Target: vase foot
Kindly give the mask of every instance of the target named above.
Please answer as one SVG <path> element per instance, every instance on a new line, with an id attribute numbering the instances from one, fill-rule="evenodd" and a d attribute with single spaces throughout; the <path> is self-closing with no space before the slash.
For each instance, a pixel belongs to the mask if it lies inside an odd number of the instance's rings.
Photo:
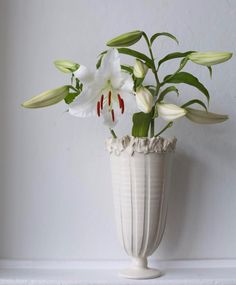
<path id="1" fill-rule="evenodd" d="M 128 268 L 130 269 L 125 269 L 121 271 L 120 270 L 119 276 L 124 278 L 133 279 L 151 279 L 159 277 L 162 275 L 161 271 L 157 270 L 158 269 L 146 268 Z"/>

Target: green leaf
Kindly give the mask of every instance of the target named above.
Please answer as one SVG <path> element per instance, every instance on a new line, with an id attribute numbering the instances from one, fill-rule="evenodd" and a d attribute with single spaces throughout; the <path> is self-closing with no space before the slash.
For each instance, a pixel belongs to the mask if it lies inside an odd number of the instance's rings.
<path id="1" fill-rule="evenodd" d="M 152 88 L 152 85 L 145 85 L 147 86 L 143 86 L 148 89 L 153 96 L 153 98 L 156 94 L 156 88 L 154 85 Z"/>
<path id="2" fill-rule="evenodd" d="M 157 33 L 152 36 L 150 40 L 151 44 L 155 41 L 154 40 L 160 36 L 164 36 L 168 37 L 172 39 L 178 44 L 179 44 L 179 43 L 176 37 L 173 35 L 169 33 L 165 32 L 160 32 L 162 33 Z"/>
<path id="3" fill-rule="evenodd" d="M 140 40 L 143 34 L 143 32 L 141 31 L 132 31 L 118 36 L 107 42 L 106 45 L 110 47 L 126 47 L 130 46 L 134 44 Z"/>
<path id="4" fill-rule="evenodd" d="M 80 90 L 81 88 L 82 90 L 82 86 L 83 86 L 81 82 L 80 84 L 80 80 L 77 78 L 75 78 L 76 84 L 76 89 Z"/>
<path id="5" fill-rule="evenodd" d="M 147 56 L 144 54 L 132 49 L 126 48 L 118 48 L 119 53 L 127 55 L 132 56 L 139 59 L 144 61 L 148 67 L 153 68 L 153 63 L 151 59 Z"/>
<path id="6" fill-rule="evenodd" d="M 163 63 L 169 60 L 179 58 L 185 57 L 190 54 L 194 52 L 195 51 L 188 51 L 186 52 L 179 52 L 171 53 L 167 55 L 158 62 L 158 67 Z"/>
<path id="7" fill-rule="evenodd" d="M 63 100 L 68 94 L 69 90 L 69 86 L 67 85 L 54 89 L 46 91 L 26 101 L 22 104 L 23 107 L 28 108 L 40 108 L 50 106 L 54 104 L 56 104 Z"/>
<path id="8" fill-rule="evenodd" d="M 135 113 L 133 116 L 133 123 L 132 132 L 132 136 L 137 137 L 147 137 L 148 135 L 149 127 L 153 116 L 153 112 L 148 113 L 138 112 L 140 113 Z"/>
<path id="9" fill-rule="evenodd" d="M 207 66 L 208 69 L 210 74 L 210 78 L 212 79 L 212 67 L 211 66 Z"/>
<path id="10" fill-rule="evenodd" d="M 177 96 L 179 96 L 179 94 L 178 89 L 174 86 L 170 86 L 168 87 L 161 92 L 159 96 L 158 101 L 159 102 L 163 101 L 164 98 L 166 94 L 168 94 L 170 92 L 176 92 Z"/>
<path id="11" fill-rule="evenodd" d="M 128 72 L 128 73 L 132 74 L 133 72 L 133 67 L 128 65 L 121 65 L 121 69 Z"/>
<path id="12" fill-rule="evenodd" d="M 192 99 L 194 100 L 191 100 L 187 102 L 180 107 L 185 108 L 191 105 L 195 104 L 199 104 L 200 105 L 207 111 L 207 107 L 206 107 L 205 103 L 200 100 L 196 99 Z"/>
<path id="13" fill-rule="evenodd" d="M 68 104 L 72 103 L 74 100 L 79 94 L 80 93 L 69 93 L 64 99 L 65 103 Z"/>
<path id="14" fill-rule="evenodd" d="M 164 78 L 164 82 L 167 83 L 176 83 L 174 84 L 184 83 L 193 86 L 203 93 L 206 97 L 207 97 L 208 103 L 210 98 L 208 90 L 205 87 L 196 77 L 189 73 L 185 72 L 180 72 L 173 75 L 168 75 Z"/>
<path id="15" fill-rule="evenodd" d="M 96 64 L 96 68 L 98 69 L 101 65 L 101 64 L 103 57 L 104 53 L 102 53 L 99 55 L 99 59 Z M 106 50 L 105 54 L 107 52 Z"/>
<path id="16" fill-rule="evenodd" d="M 144 78 L 135 78 L 134 76 L 134 90 L 136 91 L 138 87 L 140 87 L 142 84 L 144 80 Z"/>

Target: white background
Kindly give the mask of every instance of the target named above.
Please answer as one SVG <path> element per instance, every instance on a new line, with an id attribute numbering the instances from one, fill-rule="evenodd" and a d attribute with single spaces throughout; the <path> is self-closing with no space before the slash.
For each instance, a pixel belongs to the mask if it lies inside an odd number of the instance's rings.
<path id="1" fill-rule="evenodd" d="M 56 59 L 70 59 L 94 68 L 97 53 L 104 50 L 106 41 L 119 34 L 137 29 L 144 30 L 150 35 L 156 32 L 168 31 L 176 35 L 181 43 L 178 47 L 171 39 L 163 38 L 156 43 L 156 54 L 161 57 L 168 52 L 192 50 L 223 50 L 235 52 L 236 40 L 236 1 L 230 0 L 190 0 L 149 0 L 145 1 L 123 0 L 119 1 L 45 0 L 0 0 L 0 7 L 0 100 L 0 258 L 33 259 L 122 259 L 126 257 L 117 240 L 113 213 L 112 194 L 109 166 L 109 156 L 104 147 L 104 140 L 109 134 L 100 121 L 94 118 L 84 120 L 71 117 L 65 112 L 67 106 L 62 103 L 56 106 L 39 110 L 27 110 L 19 107 L 23 101 L 42 91 L 62 85 L 70 79 L 56 70 L 51 62 Z M 194 258 L 236 258 L 236 114 L 235 75 L 236 61 L 234 57 L 229 63 L 213 68 L 213 80 L 210 80 L 207 69 L 191 64 L 186 69 L 195 73 L 208 88 L 212 97 L 210 110 L 229 114 L 230 120 L 223 124 L 211 126 L 196 126 L 185 119 L 179 120 L 169 134 L 178 138 L 178 142 L 173 171 L 173 186 L 171 192 L 167 227 L 162 244 L 154 256 L 164 259 Z M 171 102 L 182 103 L 196 95 L 202 98 L 201 94 L 189 87 L 179 86 L 181 97 L 178 102 L 173 94 L 169 96 Z M 166 74 L 167 70 L 174 71 L 178 63 L 174 61 L 168 68 L 163 66 L 162 75 Z M 128 123 L 116 131 L 120 135 L 129 133 Z M 144 44 L 140 43 L 136 47 L 145 52 Z"/>

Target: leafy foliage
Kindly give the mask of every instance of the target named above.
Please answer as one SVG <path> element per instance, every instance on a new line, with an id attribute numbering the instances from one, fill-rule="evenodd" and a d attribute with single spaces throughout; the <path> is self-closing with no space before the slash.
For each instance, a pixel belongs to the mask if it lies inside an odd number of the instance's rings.
<path id="1" fill-rule="evenodd" d="M 203 93 L 206 97 L 207 97 L 208 103 L 210 98 L 208 90 L 205 87 L 196 77 L 189 73 L 185 72 L 180 72 L 173 75 L 168 75 L 164 78 L 164 82 L 167 83 L 177 83 L 175 84 L 184 83 L 193 86 Z"/>
<path id="2" fill-rule="evenodd" d="M 153 114 L 153 112 L 148 113 L 138 112 L 140 113 L 135 113 L 133 116 L 133 121 L 132 136 L 137 137 L 147 137 L 148 135 L 149 127 L 152 120 Z"/>
<path id="3" fill-rule="evenodd" d="M 162 33 L 157 33 L 152 36 L 150 40 L 150 42 L 152 45 L 155 40 L 156 39 L 161 36 L 165 36 L 170 38 L 174 40 L 178 45 L 179 43 L 179 42 L 175 36 L 169 33 L 165 32 L 160 32 Z"/>

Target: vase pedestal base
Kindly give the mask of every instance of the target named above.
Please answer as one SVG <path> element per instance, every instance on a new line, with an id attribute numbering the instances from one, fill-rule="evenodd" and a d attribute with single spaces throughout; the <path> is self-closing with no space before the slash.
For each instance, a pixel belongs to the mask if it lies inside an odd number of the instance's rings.
<path id="1" fill-rule="evenodd" d="M 133 279 L 151 279 L 159 277 L 162 275 L 161 271 L 157 270 L 158 269 L 146 268 L 128 268 L 130 269 L 125 269 L 121 271 L 120 270 L 119 276 L 124 278 Z"/>

